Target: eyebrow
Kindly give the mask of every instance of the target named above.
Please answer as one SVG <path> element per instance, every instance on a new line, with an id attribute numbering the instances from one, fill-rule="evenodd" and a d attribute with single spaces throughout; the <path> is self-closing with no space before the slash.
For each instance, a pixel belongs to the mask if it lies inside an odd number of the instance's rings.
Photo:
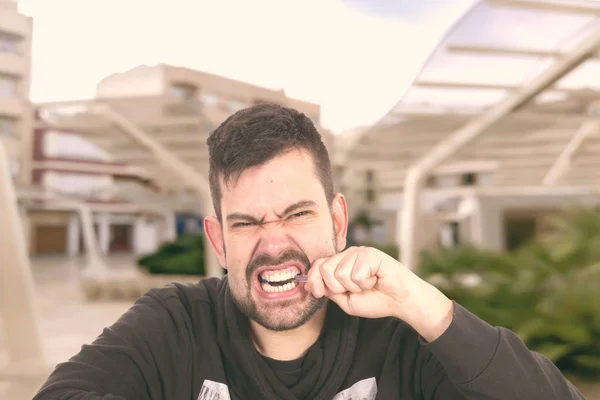
<path id="1" fill-rule="evenodd" d="M 281 215 L 277 216 L 281 218 L 283 216 L 293 213 L 293 212 L 303 208 L 309 208 L 316 207 L 317 204 L 313 201 L 309 200 L 303 200 L 298 202 L 297 202 L 287 207 Z"/>
<path id="2" fill-rule="evenodd" d="M 264 217 L 260 220 L 257 218 L 248 214 L 238 213 L 240 212 L 237 212 L 229 214 L 228 215 L 226 220 L 230 222 L 234 220 L 239 221 L 244 221 L 256 223 L 261 223 L 264 219 Z"/>
<path id="3" fill-rule="evenodd" d="M 317 205 L 314 201 L 310 200 L 302 200 L 291 205 L 287 207 L 281 215 L 275 214 L 280 218 L 283 216 L 293 213 L 293 212 L 303 208 L 307 208 L 316 207 Z M 257 218 L 251 215 L 237 212 L 233 212 L 235 213 L 228 214 L 226 219 L 230 222 L 234 220 L 239 221 L 245 221 L 255 223 L 260 223 L 264 222 L 265 217 L 264 216 L 260 219 Z"/>

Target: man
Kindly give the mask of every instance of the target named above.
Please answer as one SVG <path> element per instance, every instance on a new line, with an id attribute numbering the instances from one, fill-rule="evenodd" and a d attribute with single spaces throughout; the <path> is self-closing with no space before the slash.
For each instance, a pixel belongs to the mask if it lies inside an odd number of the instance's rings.
<path id="1" fill-rule="evenodd" d="M 433 399 L 440 400 L 469 399 L 583 399 L 581 395 L 546 358 L 529 351 L 515 334 L 505 329 L 492 327 L 474 316 L 392 258 L 373 248 L 350 248 L 345 251 L 348 217 L 345 197 L 334 192 L 330 161 L 320 136 L 308 118 L 294 110 L 274 105 L 260 105 L 239 111 L 228 119 L 208 138 L 210 161 L 209 179 L 216 216 L 205 218 L 205 231 L 222 266 L 228 269 L 227 277 L 206 279 L 195 285 L 173 285 L 150 291 L 91 345 L 86 345 L 68 362 L 59 365 L 34 399 L 220 399 L 335 399 Z M 307 283 L 297 283 L 296 274 L 309 274 Z"/>

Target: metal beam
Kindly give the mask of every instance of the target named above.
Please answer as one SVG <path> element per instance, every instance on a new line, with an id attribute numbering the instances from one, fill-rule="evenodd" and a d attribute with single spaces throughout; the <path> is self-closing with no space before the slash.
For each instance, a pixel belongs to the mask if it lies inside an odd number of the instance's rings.
<path id="1" fill-rule="evenodd" d="M 413 84 L 414 87 L 443 89 L 474 90 L 495 90 L 516 91 L 520 90 L 523 86 L 515 85 L 488 83 L 468 82 L 445 81 L 419 80 Z M 580 89 L 554 87 L 548 90 L 567 93 L 576 93 L 580 91 Z"/>
<path id="2" fill-rule="evenodd" d="M 447 159 L 490 127 L 509 114 L 520 108 L 541 92 L 546 89 L 587 60 L 600 47 L 600 27 L 596 27 L 584 40 L 571 50 L 569 54 L 564 57 L 512 94 L 507 96 L 500 102 L 492 106 L 484 113 L 474 118 L 436 146 L 408 170 L 405 183 L 401 241 L 401 252 L 402 262 L 409 268 L 416 268 L 418 262 L 419 240 L 417 227 L 418 223 L 420 191 L 426 177 L 431 170 Z"/>
<path id="3" fill-rule="evenodd" d="M 531 49 L 496 46 L 482 45 L 460 44 L 448 44 L 446 48 L 448 52 L 457 53 L 471 53 L 504 56 L 531 57 L 540 57 L 559 58 L 563 56 L 563 53 L 556 51 L 536 49 Z"/>
<path id="4" fill-rule="evenodd" d="M 89 163 L 65 160 L 43 160 L 41 161 L 34 161 L 32 165 L 34 169 L 52 170 L 73 171 L 79 173 L 87 173 L 109 175 L 123 175 L 135 177 L 144 180 L 149 180 L 153 178 L 149 173 L 143 169 L 132 165 L 124 165 L 104 163 Z"/>
<path id="5" fill-rule="evenodd" d="M 566 1 L 562 0 L 487 0 L 490 5 L 502 7 L 527 8 L 542 11 L 546 11 L 562 13 L 579 13 L 596 15 L 600 15 L 600 6 L 595 1 L 582 1 L 576 2 L 572 0 Z"/>
<path id="6" fill-rule="evenodd" d="M 472 109 L 466 110 L 470 113 L 461 113 L 454 109 L 446 108 L 439 110 L 428 107 L 423 107 L 417 110 L 412 108 L 397 107 L 391 114 L 408 118 L 414 117 L 421 118 L 425 117 L 436 118 L 463 118 L 466 120 L 480 114 Z M 553 112 L 552 113 L 546 112 L 523 110 L 511 114 L 511 119 L 527 122 L 555 122 L 580 124 L 589 118 L 589 116 L 576 115 Z M 386 129 L 392 131 L 397 125 L 392 125 L 385 128 L 381 128 L 377 131 Z M 375 133 L 376 131 L 370 131 L 369 134 Z"/>
<path id="7" fill-rule="evenodd" d="M 501 84 L 468 82 L 446 81 L 422 80 L 418 80 L 413 83 L 412 87 L 425 88 L 443 89 L 478 90 L 513 90 L 518 89 L 518 86 Z"/>
<path id="8" fill-rule="evenodd" d="M 0 314 L 3 320 L 4 341 L 11 363 L 25 362 L 42 363 L 43 359 L 42 346 L 35 300 L 34 282 L 29 261 L 29 254 L 19 210 L 16 193 L 4 144 L 0 140 L 0 252 L 2 259 L 2 268 L 0 268 Z"/>
<path id="9" fill-rule="evenodd" d="M 572 160 L 576 153 L 580 148 L 586 139 L 592 135 L 597 134 L 600 127 L 600 121 L 595 120 L 591 120 L 583 123 L 579 129 L 572 138 L 544 177 L 542 181 L 544 185 L 554 185 L 561 179 L 568 170 Z"/>

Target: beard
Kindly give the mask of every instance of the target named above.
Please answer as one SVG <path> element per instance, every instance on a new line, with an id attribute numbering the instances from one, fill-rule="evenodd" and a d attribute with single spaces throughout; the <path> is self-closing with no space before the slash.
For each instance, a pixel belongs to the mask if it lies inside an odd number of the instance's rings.
<path id="1" fill-rule="evenodd" d="M 231 295 L 238 309 L 247 317 L 267 329 L 274 331 L 284 331 L 296 329 L 309 321 L 327 303 L 327 298 L 317 299 L 308 292 L 303 300 L 288 300 L 280 301 L 260 307 L 252 297 L 251 290 L 253 286 L 252 278 L 255 271 L 260 267 L 272 265 L 279 265 L 286 262 L 295 261 L 304 266 L 306 273 L 311 267 L 311 263 L 305 253 L 290 249 L 276 258 L 264 254 L 256 257 L 248 264 L 245 275 L 246 285 L 239 282 L 232 285 L 230 280 Z"/>

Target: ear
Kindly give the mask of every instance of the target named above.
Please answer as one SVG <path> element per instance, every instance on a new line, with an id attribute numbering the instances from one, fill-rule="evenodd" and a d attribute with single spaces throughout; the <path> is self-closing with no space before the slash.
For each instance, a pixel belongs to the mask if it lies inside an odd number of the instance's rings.
<path id="1" fill-rule="evenodd" d="M 214 216 L 206 216 L 204 219 L 204 231 L 208 238 L 212 248 L 214 251 L 222 267 L 226 269 L 225 254 L 224 247 L 223 234 L 221 225 L 218 219 Z"/>
<path id="2" fill-rule="evenodd" d="M 332 214 L 335 231 L 337 247 L 336 251 L 340 252 L 346 248 L 347 241 L 348 219 L 348 215 L 346 199 L 341 193 L 337 193 L 334 197 L 332 204 Z"/>

